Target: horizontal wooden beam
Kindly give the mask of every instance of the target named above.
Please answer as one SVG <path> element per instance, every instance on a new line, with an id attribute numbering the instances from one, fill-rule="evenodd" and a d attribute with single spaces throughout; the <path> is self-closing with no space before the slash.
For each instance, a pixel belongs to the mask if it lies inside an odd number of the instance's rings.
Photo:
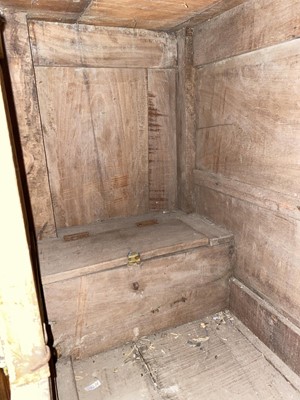
<path id="1" fill-rule="evenodd" d="M 232 279 L 230 283 L 230 306 L 231 310 L 252 332 L 276 354 L 295 372 L 300 375 L 300 329 L 291 322 L 265 301 L 236 279 Z"/>
<path id="2" fill-rule="evenodd" d="M 227 178 L 219 174 L 215 174 L 200 170 L 194 170 L 194 183 L 197 185 L 206 187 L 222 193 L 223 194 L 243 200 L 264 208 L 284 215 L 295 219 L 300 220 L 299 199 L 265 188 L 251 185 L 243 182 Z"/>
<path id="3" fill-rule="evenodd" d="M 177 62 L 177 47 L 175 35 L 171 34 L 124 28 L 108 28 L 78 24 L 67 24 L 36 21 L 32 21 L 28 23 L 34 64 L 40 66 L 67 66 L 76 67 L 80 66 L 89 67 L 146 68 L 171 68 L 176 66 Z"/>

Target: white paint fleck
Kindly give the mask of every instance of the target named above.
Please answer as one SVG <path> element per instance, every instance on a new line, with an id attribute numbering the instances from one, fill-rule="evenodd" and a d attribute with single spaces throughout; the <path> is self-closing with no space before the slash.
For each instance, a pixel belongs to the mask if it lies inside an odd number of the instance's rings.
<path id="1" fill-rule="evenodd" d="M 168 395 L 175 394 L 179 392 L 179 386 L 177 385 L 173 385 L 171 386 L 170 386 L 166 388 L 161 389 L 161 392 L 164 394 Z"/>
<path id="2" fill-rule="evenodd" d="M 139 328 L 137 327 L 136 326 L 133 330 L 134 337 L 137 338 L 139 335 Z"/>

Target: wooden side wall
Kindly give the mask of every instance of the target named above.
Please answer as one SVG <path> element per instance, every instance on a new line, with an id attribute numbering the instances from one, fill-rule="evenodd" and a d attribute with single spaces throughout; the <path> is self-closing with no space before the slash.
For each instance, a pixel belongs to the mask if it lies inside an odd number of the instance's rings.
<path id="1" fill-rule="evenodd" d="M 300 2 L 291 0 L 252 0 L 196 27 L 194 38 L 194 65 L 197 69 L 196 76 L 196 169 L 194 173 L 195 192 L 198 212 L 225 226 L 234 233 L 237 247 L 236 277 L 300 326 L 300 296 L 299 292 L 300 274 L 300 58 L 300 18 Z"/>
<path id="2" fill-rule="evenodd" d="M 176 82 L 177 48 L 175 35 L 171 34 L 129 29 L 108 28 L 37 21 L 26 21 L 26 14 L 13 14 L 7 24 L 6 47 L 10 62 L 12 81 L 21 134 L 25 137 L 24 150 L 29 179 L 30 191 L 37 231 L 44 230 L 43 237 L 55 233 L 55 228 L 84 224 L 113 217 L 143 214 L 149 210 L 172 209 L 177 206 L 176 121 Z"/>
<path id="3" fill-rule="evenodd" d="M 5 14 L 5 21 L 4 35 L 5 49 L 9 66 L 11 82 L 13 93 L 20 138 L 21 142 L 29 192 L 31 199 L 31 204 L 35 225 L 37 237 L 41 239 L 45 237 L 51 237 L 55 236 L 55 224 L 51 196 L 47 171 L 47 165 L 44 148 L 42 130 L 41 126 L 33 66 L 32 62 L 30 45 L 28 35 L 27 19 L 25 14 L 20 13 L 16 14 Z"/>

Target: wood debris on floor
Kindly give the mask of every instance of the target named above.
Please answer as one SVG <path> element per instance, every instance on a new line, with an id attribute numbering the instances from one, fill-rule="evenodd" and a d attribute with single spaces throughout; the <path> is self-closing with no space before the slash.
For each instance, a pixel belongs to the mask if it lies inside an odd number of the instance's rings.
<path id="1" fill-rule="evenodd" d="M 225 311 L 195 322 L 139 339 L 137 342 L 79 361 L 74 362 L 74 373 L 80 400 L 136 400 L 140 399 L 151 400 L 165 399 L 184 400 L 194 400 L 202 398 L 208 400 L 250 400 L 254 399 L 269 400 L 300 400 L 300 392 L 287 380 L 241 332 L 237 326 L 238 322 L 229 312 Z"/>

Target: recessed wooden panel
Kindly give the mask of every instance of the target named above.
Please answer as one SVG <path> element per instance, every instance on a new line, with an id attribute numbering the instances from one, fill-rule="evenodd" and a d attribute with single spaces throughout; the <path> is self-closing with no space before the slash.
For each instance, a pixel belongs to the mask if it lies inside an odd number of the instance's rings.
<path id="1" fill-rule="evenodd" d="M 142 214 L 148 210 L 148 141 L 147 94 L 146 71 L 132 69 L 89 69 L 84 71 L 90 102 L 90 109 L 95 137 L 95 143 L 97 151 L 101 185 L 101 192 L 103 197 L 105 209 L 108 217 L 124 216 Z"/>
<path id="2" fill-rule="evenodd" d="M 95 69 L 49 68 L 36 68 L 37 82 L 53 202 L 57 227 L 85 224 L 103 218 L 138 214 L 146 211 L 148 207 L 148 150 L 146 73 L 142 70 L 115 70 Z"/>
<path id="3" fill-rule="evenodd" d="M 235 55 L 255 50 L 298 37 L 300 34 L 300 2 L 293 0 L 251 0 L 240 6 L 232 9 L 226 13 L 204 23 L 195 29 L 194 46 L 194 65 L 200 65 L 223 59 Z"/>
<path id="4" fill-rule="evenodd" d="M 300 117 L 298 101 L 300 90 L 299 52 L 300 38 L 292 41 L 218 63 L 209 65 L 197 71 L 197 103 L 198 110 L 197 123 L 198 127 L 197 140 L 197 168 L 222 174 L 257 186 L 261 186 L 291 195 L 299 199 L 300 187 L 300 167 L 299 163 L 300 145 L 298 138 L 300 131 Z"/>
<path id="5" fill-rule="evenodd" d="M 93 123 L 90 108 L 89 94 L 85 82 L 84 69 L 60 68 L 36 68 L 36 75 L 41 116 L 53 203 L 57 227 L 84 224 L 106 216 L 106 212 L 102 198 L 101 189 L 100 172 L 98 166 L 98 157 L 95 142 Z"/>
<path id="6" fill-rule="evenodd" d="M 148 108 L 149 130 L 149 206 L 150 210 L 154 210 L 165 209 L 169 210 L 174 208 L 176 204 L 177 192 L 176 132 L 176 102 L 175 98 L 176 94 L 175 74 L 175 70 L 148 70 Z"/>
<path id="7" fill-rule="evenodd" d="M 105 28 L 95 26 L 66 24 L 37 21 L 29 22 L 29 29 L 32 48 L 33 61 L 35 65 L 52 66 L 79 66 L 96 67 L 167 68 L 176 66 L 176 38 L 172 34 L 126 29 Z"/>

